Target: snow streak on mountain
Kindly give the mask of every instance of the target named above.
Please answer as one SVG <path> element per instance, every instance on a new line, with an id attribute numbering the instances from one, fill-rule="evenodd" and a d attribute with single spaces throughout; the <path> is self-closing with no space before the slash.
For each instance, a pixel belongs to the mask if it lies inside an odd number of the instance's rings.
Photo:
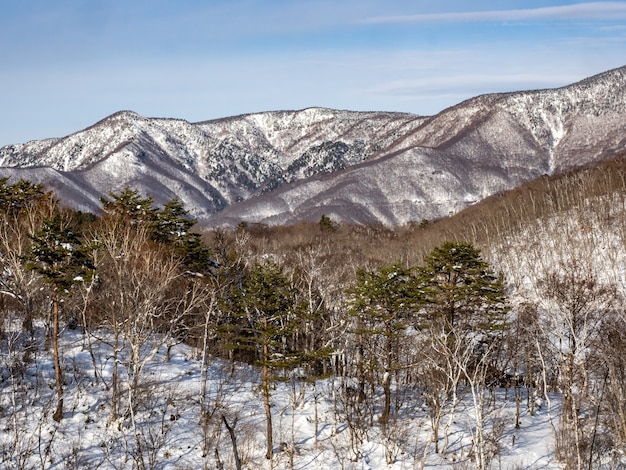
<path id="1" fill-rule="evenodd" d="M 211 224 L 236 224 L 241 221 L 277 224 L 319 219 L 323 213 L 335 220 L 357 223 L 380 222 L 390 226 L 448 215 L 495 193 L 515 187 L 528 180 L 610 158 L 626 147 L 626 66 L 559 89 L 485 95 L 468 100 L 429 118 L 403 113 L 341 111 L 319 108 L 251 114 L 197 123 L 174 119 L 146 118 L 129 111 L 122 111 L 70 136 L 7 146 L 0 149 L 0 175 L 40 182 L 53 189 L 63 202 L 83 210 L 99 212 L 99 196 L 131 186 L 161 204 L 177 195 L 198 219 Z"/>

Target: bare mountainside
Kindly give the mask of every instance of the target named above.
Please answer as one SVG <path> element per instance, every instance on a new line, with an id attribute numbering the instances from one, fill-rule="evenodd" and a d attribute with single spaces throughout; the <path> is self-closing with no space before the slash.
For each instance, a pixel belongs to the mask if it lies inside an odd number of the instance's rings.
<path id="1" fill-rule="evenodd" d="M 70 136 L 7 146 L 0 149 L 0 175 L 40 182 L 54 189 L 64 202 L 82 210 L 99 211 L 99 196 L 130 186 L 162 203 L 177 195 L 199 220 L 211 224 L 235 224 L 241 221 L 283 224 L 306 220 L 318 220 L 323 213 L 336 220 L 357 223 L 381 222 L 389 226 L 444 216 L 495 193 L 512 188 L 534 178 L 601 161 L 626 148 L 626 66 L 562 88 L 478 96 L 430 117 L 399 113 L 341 111 L 319 108 L 251 114 L 197 123 L 173 119 L 146 118 L 129 111 L 120 112 Z"/>

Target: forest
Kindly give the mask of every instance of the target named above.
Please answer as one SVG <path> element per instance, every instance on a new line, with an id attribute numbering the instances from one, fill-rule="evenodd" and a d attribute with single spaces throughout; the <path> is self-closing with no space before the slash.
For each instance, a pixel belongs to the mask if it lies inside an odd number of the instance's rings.
<path id="1" fill-rule="evenodd" d="M 550 427 L 553 459 L 561 468 L 622 468 L 626 463 L 626 318 L 623 301 L 626 285 L 626 162 L 620 159 L 537 181 L 487 199 L 449 218 L 397 227 L 344 225 L 325 216 L 318 221 L 277 228 L 243 222 L 233 229 L 200 226 L 176 197 L 162 206 L 130 187 L 103 196 L 100 215 L 64 208 L 50 191 L 28 181 L 0 180 L 0 417 L 0 460 L 4 468 L 364 468 L 366 444 L 376 441 L 385 465 L 412 468 L 449 463 L 450 468 L 501 468 L 504 450 L 515 446 L 515 430 L 536 413 L 546 417 Z M 156 363 L 172 362 L 183 346 L 197 366 L 196 385 L 184 418 L 180 391 L 154 373 Z M 84 415 L 83 426 L 98 424 L 114 437 L 87 446 L 78 436 L 64 442 L 61 426 L 74 426 L 77 415 Z M 171 456 L 172 427 L 185 419 L 198 451 L 187 463 Z M 298 439 L 294 415 L 307 405 L 311 437 Z M 101 397 L 90 411 L 77 411 L 78 396 L 85 401 L 93 388 Z M 307 463 L 304 441 L 318 447 L 326 463 Z M 260 412 L 251 419 L 248 407 L 230 402 L 239 394 L 258 403 Z M 278 400 L 292 408 L 290 429 Z M 508 468 L 533 468 L 528 461 Z"/>

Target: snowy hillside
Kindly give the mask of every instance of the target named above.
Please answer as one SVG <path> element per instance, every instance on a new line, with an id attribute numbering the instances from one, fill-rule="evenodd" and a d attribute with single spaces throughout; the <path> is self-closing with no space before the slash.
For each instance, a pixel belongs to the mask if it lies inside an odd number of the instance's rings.
<path id="1" fill-rule="evenodd" d="M 466 462 L 471 445 L 472 411 L 471 398 L 465 394 L 450 433 L 454 436 L 445 458 L 433 454 L 429 438 L 428 415 L 419 399 L 407 404 L 391 441 L 374 428 L 358 438 L 363 441 L 356 445 L 343 415 L 347 405 L 340 393 L 342 384 L 339 378 L 309 383 L 293 380 L 278 384 L 271 397 L 275 416 L 275 456 L 271 465 L 264 457 L 264 413 L 258 389 L 258 371 L 244 365 L 232 365 L 216 359 L 202 360 L 200 352 L 182 344 L 168 349 L 164 343 L 144 371 L 138 405 L 133 414 L 110 421 L 110 391 L 107 387 L 112 375 L 111 350 L 108 346 L 113 340 L 106 332 L 94 331 L 92 338 L 78 331 L 64 330 L 62 345 L 66 383 L 66 416 L 59 424 L 49 418 L 55 403 L 53 365 L 44 351 L 36 352 L 24 369 L 4 376 L 0 406 L 15 410 L 0 432 L 0 466 L 9 469 L 83 469 L 92 468 L 213 469 L 218 468 L 235 469 L 232 444 L 224 419 L 234 428 L 243 469 L 298 468 L 303 470 L 360 469 L 413 469 L 425 464 L 427 468 L 454 469 L 455 461 Z M 500 408 L 492 419 L 504 427 L 498 431 L 503 449 L 494 468 L 523 468 L 560 469 L 554 461 L 550 423 L 545 409 L 537 409 L 533 416 L 524 414 L 522 428 L 514 430 L 515 399 L 499 391 Z M 22 362 L 19 357 L 4 356 L 2 367 Z M 120 360 L 124 376 L 128 358 L 123 356 Z M 14 340 L 19 341 L 19 333 L 14 331 Z M 143 353 L 149 354 L 150 343 Z"/>

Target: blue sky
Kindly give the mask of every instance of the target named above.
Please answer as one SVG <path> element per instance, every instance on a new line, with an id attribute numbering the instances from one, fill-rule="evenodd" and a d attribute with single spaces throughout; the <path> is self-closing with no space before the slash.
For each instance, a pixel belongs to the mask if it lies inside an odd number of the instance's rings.
<path id="1" fill-rule="evenodd" d="M 251 112 L 321 106 L 341 109 L 399 111 L 430 115 L 468 98 L 482 93 L 562 86 L 609 69 L 626 65 L 626 1 L 602 2 L 554 1 L 381 0 L 25 0 L 0 2 L 0 146 L 48 137 L 60 137 L 88 126 L 118 110 L 129 109 L 146 116 L 183 118 L 192 122 Z"/>

